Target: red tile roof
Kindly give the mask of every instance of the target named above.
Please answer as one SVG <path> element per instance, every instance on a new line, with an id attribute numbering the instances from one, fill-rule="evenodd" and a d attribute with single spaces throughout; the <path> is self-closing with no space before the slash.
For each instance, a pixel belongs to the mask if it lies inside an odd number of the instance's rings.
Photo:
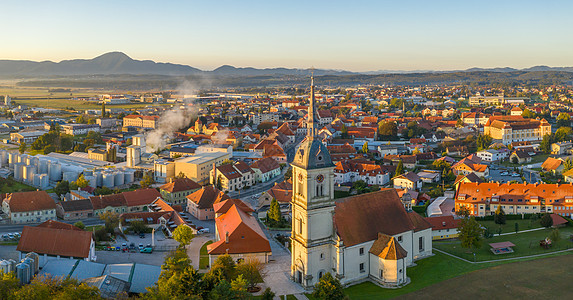
<path id="1" fill-rule="evenodd" d="M 249 166 L 253 169 L 259 169 L 263 174 L 269 172 L 278 168 L 280 168 L 280 166 L 277 161 L 269 157 L 255 161 Z"/>
<path id="2" fill-rule="evenodd" d="M 378 233 L 383 233 L 389 235 L 394 235 L 406 232 L 415 229 L 402 204 L 395 189 L 387 189 L 341 199 L 336 202 L 334 221 L 338 236 L 342 239 L 346 247 L 377 239 Z"/>
<path id="3" fill-rule="evenodd" d="M 188 178 L 184 177 L 185 178 L 177 178 L 172 181 L 161 186 L 160 189 L 166 191 L 170 193 L 200 189 L 202 185 L 200 185 L 194 181 Z"/>
<path id="4" fill-rule="evenodd" d="M 156 199 L 161 197 L 161 195 L 156 189 L 152 188 L 145 189 L 141 189 L 122 193 L 125 199 L 126 203 L 128 207 L 137 206 L 148 205 L 152 203 Z"/>
<path id="5" fill-rule="evenodd" d="M 197 204 L 199 209 L 213 208 L 213 205 L 216 203 L 230 198 L 229 196 L 211 185 L 212 186 L 207 186 L 187 196 L 187 199 Z"/>
<path id="6" fill-rule="evenodd" d="M 48 227 L 36 227 L 24 226 L 21 237 L 16 250 L 23 252 L 34 252 L 40 255 L 45 254 L 57 256 L 57 255 L 70 257 L 87 258 L 91 247 L 92 236 L 92 232 L 74 230 L 50 228 Z"/>
<path id="7" fill-rule="evenodd" d="M 44 210 L 55 209 L 56 207 L 55 201 L 49 196 L 47 192 L 43 191 L 32 191 L 28 192 L 18 192 L 7 194 L 5 199 L 3 201 L 7 203 L 10 208 L 10 212 L 24 212 Z"/>
<path id="8" fill-rule="evenodd" d="M 450 229 L 454 229 L 458 228 L 461 219 L 456 219 L 451 215 L 447 216 L 433 217 L 428 217 L 424 219 L 431 224 L 433 230 Z"/>
<path id="9" fill-rule="evenodd" d="M 104 209 L 105 208 L 109 206 L 110 207 L 116 207 L 127 206 L 127 204 L 125 198 L 122 194 L 112 194 L 108 195 L 102 195 L 89 197 L 92 204 L 94 210 Z"/>
<path id="10" fill-rule="evenodd" d="M 83 230 L 73 225 L 57 221 L 53 220 L 48 220 L 36 226 L 39 227 L 50 228 L 54 229 L 58 229 L 75 230 L 83 231 Z"/>

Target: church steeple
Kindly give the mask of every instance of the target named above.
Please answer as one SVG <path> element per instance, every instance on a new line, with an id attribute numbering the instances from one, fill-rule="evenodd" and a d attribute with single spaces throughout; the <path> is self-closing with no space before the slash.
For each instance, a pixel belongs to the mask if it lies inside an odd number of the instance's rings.
<path id="1" fill-rule="evenodd" d="M 316 126 L 318 125 L 318 122 L 316 122 L 317 117 L 316 116 L 315 101 L 314 80 L 313 72 L 312 70 L 311 79 L 311 84 L 310 101 L 308 111 L 307 128 L 308 126 L 307 138 L 310 139 L 314 139 L 315 135 L 317 134 L 317 130 Z"/>

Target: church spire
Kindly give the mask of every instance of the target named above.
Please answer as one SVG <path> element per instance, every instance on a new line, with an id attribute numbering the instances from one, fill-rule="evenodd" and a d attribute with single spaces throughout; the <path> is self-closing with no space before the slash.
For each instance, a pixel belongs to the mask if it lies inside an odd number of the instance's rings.
<path id="1" fill-rule="evenodd" d="M 310 101 L 308 111 L 308 118 L 307 122 L 308 132 L 307 136 L 309 139 L 313 139 L 316 134 L 316 127 L 317 125 L 315 121 L 316 120 L 315 99 L 314 82 L 314 78 L 313 74 L 314 70 L 312 70 L 311 77 L 311 90 Z"/>

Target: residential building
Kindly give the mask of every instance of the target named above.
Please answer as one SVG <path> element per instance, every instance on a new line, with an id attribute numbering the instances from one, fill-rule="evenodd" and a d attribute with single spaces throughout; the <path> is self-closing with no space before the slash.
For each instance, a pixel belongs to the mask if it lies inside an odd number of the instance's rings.
<path id="1" fill-rule="evenodd" d="M 93 216 L 94 210 L 91 201 L 88 199 L 80 199 L 82 200 L 61 201 L 56 204 L 56 211 L 57 217 L 66 220 L 79 220 L 88 218 Z"/>
<path id="2" fill-rule="evenodd" d="M 201 189 L 201 185 L 198 184 L 194 181 L 188 178 L 185 177 L 181 178 L 171 178 L 168 183 L 164 184 L 159 188 L 161 196 L 163 199 L 172 205 L 179 205 L 185 209 L 187 205 L 187 196 L 196 191 Z"/>
<path id="3" fill-rule="evenodd" d="M 456 219 L 451 214 L 450 216 L 430 217 L 425 218 L 426 221 L 431 224 L 432 228 L 432 240 L 438 240 L 458 238 L 459 234 L 458 229 L 461 219 Z"/>
<path id="4" fill-rule="evenodd" d="M 237 191 L 247 187 L 253 186 L 256 178 L 255 173 L 247 164 L 241 161 L 233 164 L 227 164 L 216 167 L 213 168 L 210 175 L 210 183 L 219 187 L 223 192 L 232 191 Z"/>
<path id="5" fill-rule="evenodd" d="M 119 214 L 124 213 L 128 211 L 126 202 L 125 198 L 123 194 L 111 194 L 109 195 L 104 195 L 94 196 L 90 197 L 90 201 L 92 205 L 94 213 L 94 216 L 99 216 L 107 212 L 111 212 Z"/>
<path id="6" fill-rule="evenodd" d="M 390 174 L 384 170 L 383 170 L 381 166 L 369 161 L 357 160 L 342 160 L 337 162 L 334 171 L 335 176 L 334 179 L 335 184 L 339 184 L 352 183 L 361 180 L 370 185 L 386 185 L 390 180 Z"/>
<path id="7" fill-rule="evenodd" d="M 520 164 L 531 162 L 532 158 L 527 151 L 516 150 L 511 154 L 510 159 L 511 162 L 516 161 Z"/>
<path id="8" fill-rule="evenodd" d="M 155 182 L 159 183 L 163 183 L 168 182 L 169 179 L 175 177 L 175 163 L 173 159 L 159 159 L 154 161 L 153 174 Z"/>
<path id="9" fill-rule="evenodd" d="M 250 167 L 255 173 L 255 177 L 257 182 L 266 182 L 275 177 L 280 175 L 281 169 L 279 163 L 275 160 L 271 158 L 264 158 L 251 163 Z"/>
<path id="10" fill-rule="evenodd" d="M 513 116 L 521 116 L 523 114 L 523 110 L 518 106 L 514 106 L 510 111 L 510 115 Z"/>
<path id="11" fill-rule="evenodd" d="M 283 181 L 280 183 L 275 183 L 275 185 L 268 190 L 262 193 L 259 199 L 257 206 L 257 211 L 263 207 L 270 207 L 272 199 L 276 199 L 281 207 L 285 207 L 290 212 L 290 208 L 289 204 L 292 198 L 292 182 L 290 179 L 287 181 Z"/>
<path id="12" fill-rule="evenodd" d="M 72 136 L 81 135 L 87 134 L 89 131 L 100 132 L 100 126 L 96 124 L 63 124 L 65 125 L 61 125 L 61 127 L 64 133 Z"/>
<path id="13" fill-rule="evenodd" d="M 547 172 L 551 172 L 554 174 L 560 174 L 563 172 L 564 168 L 564 160 L 560 158 L 558 158 L 548 157 L 542 164 L 541 166 L 542 170 Z"/>
<path id="14" fill-rule="evenodd" d="M 175 160 L 175 170 L 174 174 L 179 175 L 177 174 L 183 173 L 188 178 L 200 184 L 207 184 L 209 181 L 209 176 L 212 169 L 213 165 L 217 166 L 221 165 L 222 162 L 231 158 L 231 154 L 224 152 L 210 152 L 208 153 L 202 153 L 187 157 L 182 158 Z"/>
<path id="15" fill-rule="evenodd" d="M 540 141 L 547 134 L 551 134 L 551 125 L 544 119 L 539 120 L 537 119 L 527 119 L 520 116 L 491 116 L 484 126 L 484 134 L 489 135 L 493 138 L 494 142 L 500 142 L 506 145 L 516 142 L 527 141 Z"/>
<path id="16" fill-rule="evenodd" d="M 140 189 L 132 191 L 123 192 L 122 194 L 125 200 L 128 212 L 132 212 L 145 211 L 150 204 L 154 202 L 157 198 L 161 198 L 161 194 L 154 188 L 147 188 L 145 189 Z"/>
<path id="17" fill-rule="evenodd" d="M 100 126 L 101 128 L 106 129 L 113 129 L 118 126 L 117 125 L 118 120 L 114 118 L 97 118 L 96 120 L 96 124 Z"/>
<path id="18" fill-rule="evenodd" d="M 422 188 L 423 182 L 421 178 L 415 173 L 411 172 L 407 172 L 407 173 L 400 175 L 397 176 L 393 178 L 393 187 L 397 189 L 409 189 L 418 190 Z"/>
<path id="19" fill-rule="evenodd" d="M 13 142 L 18 144 L 25 143 L 29 145 L 35 141 L 41 136 L 48 132 L 47 131 L 39 130 L 35 130 L 31 131 L 23 131 L 12 133 L 10 133 L 10 140 Z"/>
<path id="20" fill-rule="evenodd" d="M 423 183 L 430 183 L 428 184 L 440 183 L 441 179 L 441 171 L 437 170 L 422 170 L 416 174 L 419 176 Z"/>
<path id="21" fill-rule="evenodd" d="M 148 116 L 138 115 L 128 115 L 123 118 L 123 126 L 126 127 L 130 126 L 134 127 L 145 128 L 155 129 L 157 125 L 158 119 L 159 121 L 159 116 L 155 115 Z"/>
<path id="22" fill-rule="evenodd" d="M 461 183 L 458 188 L 456 194 L 455 203 L 457 212 L 463 206 L 468 208 L 471 215 L 480 216 L 493 215 L 500 205 L 506 214 L 556 213 L 562 216 L 570 216 L 573 211 L 573 184 L 529 184 L 525 183 L 521 184 L 499 183 Z"/>
<path id="23" fill-rule="evenodd" d="M 214 208 L 216 216 L 215 221 L 215 241 L 206 247 L 209 255 L 210 266 L 219 256 L 229 254 L 237 263 L 251 259 L 255 259 L 262 263 L 267 263 L 271 254 L 272 254 L 270 244 L 266 236 L 256 218 L 250 214 L 254 211 L 239 199 L 228 199 L 215 204 Z"/>
<path id="24" fill-rule="evenodd" d="M 551 154 L 558 155 L 569 154 L 573 148 L 573 142 L 569 141 L 562 141 L 564 142 L 559 142 L 551 144 Z"/>
<path id="25" fill-rule="evenodd" d="M 31 223 L 37 223 L 49 220 L 57 220 L 55 201 L 44 191 L 31 191 L 29 192 L 16 192 L 3 195 L 2 208 L 3 213 L 8 216 L 12 224 Z"/>
<path id="26" fill-rule="evenodd" d="M 475 173 L 479 177 L 489 177 L 489 168 L 486 164 L 481 164 L 481 160 L 479 157 L 472 155 L 472 158 L 468 157 L 465 158 L 460 161 L 452 166 L 452 169 L 455 175 Z"/>
<path id="27" fill-rule="evenodd" d="M 215 215 L 213 206 L 214 204 L 230 198 L 228 195 L 219 190 L 213 186 L 205 186 L 200 189 L 194 192 L 187 196 L 187 211 L 196 218 L 200 220 L 207 220 L 214 219 Z"/>
<path id="28" fill-rule="evenodd" d="M 501 160 L 507 158 L 509 152 L 507 148 L 502 149 L 498 150 L 492 149 L 488 149 L 480 151 L 476 153 L 477 156 L 484 161 L 492 162 Z"/>

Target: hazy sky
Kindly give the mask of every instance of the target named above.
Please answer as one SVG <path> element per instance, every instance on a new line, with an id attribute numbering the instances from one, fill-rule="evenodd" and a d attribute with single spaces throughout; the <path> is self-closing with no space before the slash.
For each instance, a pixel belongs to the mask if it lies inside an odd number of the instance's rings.
<path id="1" fill-rule="evenodd" d="M 0 0 L 0 59 L 59 60 L 78 58 L 91 58 L 110 51 L 122 51 L 133 58 L 187 64 L 203 69 L 212 69 L 224 64 L 239 66 L 268 67 L 328 68 L 358 71 L 387 69 L 412 70 L 432 69 L 439 70 L 465 69 L 473 66 L 484 67 L 510 66 L 520 68 L 538 65 L 561 66 L 573 66 L 573 1 L 494 1 L 474 0 L 440 1 L 436 0 L 414 1 L 401 0 L 383 1 L 296 1 L 292 0 L 238 1 L 168 1 L 123 0 L 107 1 L 26 1 Z"/>

